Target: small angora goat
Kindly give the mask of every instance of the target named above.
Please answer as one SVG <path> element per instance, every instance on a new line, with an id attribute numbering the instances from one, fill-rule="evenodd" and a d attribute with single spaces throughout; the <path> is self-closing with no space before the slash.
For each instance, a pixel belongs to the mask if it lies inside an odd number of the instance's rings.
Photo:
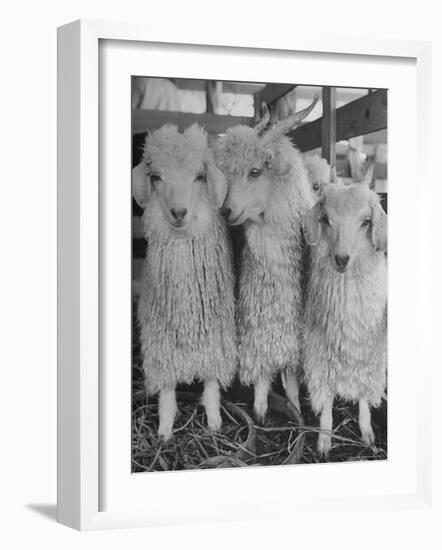
<path id="1" fill-rule="evenodd" d="M 349 185 L 337 183 L 326 188 L 322 197 L 306 216 L 306 239 L 312 246 L 312 265 L 309 279 L 305 318 L 305 377 L 308 387 L 314 412 L 320 415 L 321 432 L 318 439 L 318 452 L 326 456 L 331 447 L 332 413 L 333 400 L 336 395 L 359 403 L 359 424 L 363 441 L 370 445 L 375 441 L 371 423 L 370 406 L 378 406 L 384 396 L 386 383 L 387 339 L 387 269 L 385 253 L 387 246 L 387 217 L 381 207 L 377 194 L 368 187 L 372 176 L 371 169 L 363 182 Z"/>
<path id="2" fill-rule="evenodd" d="M 166 440 L 171 436 L 176 410 L 175 386 L 179 383 L 191 383 L 195 378 L 205 383 L 202 401 L 206 410 L 209 429 L 218 430 L 221 426 L 219 386 L 226 387 L 235 375 L 237 354 L 233 288 L 234 284 L 230 248 L 225 223 L 218 211 L 225 197 L 226 187 L 224 176 L 216 166 L 208 145 L 206 132 L 195 124 L 180 134 L 175 126 L 167 125 L 153 132 L 146 139 L 143 161 L 133 169 L 132 181 L 134 198 L 144 208 L 143 225 L 148 244 L 138 310 L 146 388 L 148 394 L 159 392 L 159 434 Z"/>
<path id="3" fill-rule="evenodd" d="M 325 188 L 328 184 L 336 179 L 336 174 L 335 167 L 331 168 L 326 159 L 322 158 L 315 154 L 316 155 L 304 155 L 303 157 L 309 180 L 312 190 L 317 197 L 321 196 Z"/>
<path id="4" fill-rule="evenodd" d="M 241 259 L 237 313 L 241 381 L 245 384 L 254 384 L 254 409 L 258 420 L 264 420 L 268 406 L 268 393 L 272 380 L 281 372 L 287 396 L 299 409 L 297 370 L 300 359 L 303 299 L 301 284 L 303 270 L 302 217 L 314 203 L 302 157 L 285 134 L 296 127 L 316 104 L 316 98 L 310 107 L 279 122 L 267 129 L 268 115 L 255 128 L 240 126 L 229 129 L 216 148 L 217 163 L 226 175 L 228 190 L 223 210 L 229 225 L 245 224 L 245 241 Z"/>

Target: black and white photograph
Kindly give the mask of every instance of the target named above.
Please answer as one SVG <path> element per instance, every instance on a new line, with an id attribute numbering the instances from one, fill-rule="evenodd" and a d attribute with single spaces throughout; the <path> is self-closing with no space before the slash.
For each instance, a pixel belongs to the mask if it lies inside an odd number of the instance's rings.
<path id="1" fill-rule="evenodd" d="M 132 144 L 132 189 L 127 192 L 132 204 L 132 473 L 341 462 L 387 460 L 387 209 L 388 184 L 387 89 L 311 85 L 307 83 L 241 82 L 135 76 L 131 79 Z"/>
<path id="2" fill-rule="evenodd" d="M 251 0 L 140 2 L 29 2 L 7 3 L 3 11 L 2 160 L 2 287 L 3 339 L 1 349 L 3 426 L 1 548 L 9 549 L 120 550 L 122 546 L 163 550 L 283 550 L 290 549 L 429 550 L 441 547 L 442 479 L 438 465 L 442 457 L 441 354 L 442 267 L 440 158 L 442 58 L 439 6 L 434 0 L 402 5 L 375 0 L 363 6 L 350 2 L 273 2 L 267 6 Z"/>

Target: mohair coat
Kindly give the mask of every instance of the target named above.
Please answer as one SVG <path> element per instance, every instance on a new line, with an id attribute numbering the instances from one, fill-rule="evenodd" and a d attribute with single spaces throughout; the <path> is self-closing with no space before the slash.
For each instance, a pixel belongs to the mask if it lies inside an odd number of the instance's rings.
<path id="1" fill-rule="evenodd" d="M 195 378 L 202 381 L 216 380 L 225 388 L 232 380 L 236 371 L 237 351 L 233 290 L 234 281 L 230 246 L 224 222 L 217 210 L 207 203 L 204 208 L 197 212 L 189 230 L 184 234 L 178 234 L 169 228 L 163 218 L 158 200 L 154 196 L 143 214 L 143 223 L 148 245 L 142 280 L 142 287 L 138 310 L 146 388 L 150 394 L 168 387 L 173 387 L 178 383 L 191 383 Z"/>
<path id="2" fill-rule="evenodd" d="M 319 414 L 325 401 L 337 395 L 348 400 L 354 401 L 364 398 L 373 406 L 378 406 L 385 395 L 387 359 L 387 267 L 385 255 L 382 251 L 358 260 L 343 274 L 339 273 L 331 266 L 327 243 L 321 240 L 318 245 L 312 247 L 312 265 L 308 288 L 305 317 L 305 377 L 308 387 L 314 412 Z"/>
<path id="3" fill-rule="evenodd" d="M 303 319 L 303 278 L 305 250 L 302 233 L 302 220 L 305 213 L 314 203 L 301 155 L 284 136 L 275 147 L 290 168 L 288 173 L 273 180 L 271 196 L 265 215 L 265 223 L 245 222 L 245 242 L 241 258 L 237 312 L 239 344 L 240 374 L 241 381 L 246 385 L 255 383 L 261 378 L 272 380 L 278 372 L 287 367 L 296 372 L 301 358 L 301 342 Z"/>

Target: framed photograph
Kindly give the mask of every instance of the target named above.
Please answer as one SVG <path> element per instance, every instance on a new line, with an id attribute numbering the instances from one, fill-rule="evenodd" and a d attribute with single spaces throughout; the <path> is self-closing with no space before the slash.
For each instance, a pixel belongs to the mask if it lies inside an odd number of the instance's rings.
<path id="1" fill-rule="evenodd" d="M 340 509 L 374 510 L 425 506 L 430 500 L 429 433 L 425 420 L 430 406 L 426 389 L 431 366 L 430 315 L 431 232 L 426 205 L 431 201 L 431 186 L 415 184 L 428 178 L 430 45 L 426 43 L 334 38 L 284 37 L 269 45 L 262 38 L 191 40 L 186 36 L 167 36 L 132 24 L 78 21 L 58 29 L 58 521 L 80 530 L 278 517 L 326 509 L 339 502 Z"/>

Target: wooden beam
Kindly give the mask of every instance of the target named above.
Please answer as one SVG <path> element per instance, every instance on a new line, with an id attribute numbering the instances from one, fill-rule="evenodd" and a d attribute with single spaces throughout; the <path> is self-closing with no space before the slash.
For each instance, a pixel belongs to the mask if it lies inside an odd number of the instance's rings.
<path id="1" fill-rule="evenodd" d="M 237 82 L 223 81 L 223 92 L 239 94 L 252 95 L 263 88 L 266 84 L 258 83 Z M 184 90 L 205 91 L 206 87 L 206 80 L 194 79 L 181 79 L 172 79 L 176 86 L 180 89 Z"/>
<path id="2" fill-rule="evenodd" d="M 388 143 L 387 130 L 385 129 L 366 137 L 364 140 L 364 145 L 367 144 L 384 144 Z"/>
<path id="3" fill-rule="evenodd" d="M 261 115 L 261 104 L 260 99 L 259 92 L 257 92 L 253 95 L 254 111 L 254 121 L 256 122 L 260 119 Z"/>
<path id="4" fill-rule="evenodd" d="M 206 112 L 209 113 L 214 113 L 214 106 L 212 102 L 212 93 L 214 89 L 214 81 L 207 80 L 206 83 L 205 94 L 206 92 Z"/>
<path id="5" fill-rule="evenodd" d="M 328 163 L 333 167 L 336 163 L 336 88 L 327 86 L 322 87 L 322 93 L 323 113 L 321 126 L 322 136 L 322 157 L 326 159 Z"/>
<path id="6" fill-rule="evenodd" d="M 345 105 L 336 110 L 336 141 L 343 140 L 362 135 L 383 130 L 387 128 L 387 90 L 379 90 Z M 299 147 L 301 151 L 308 151 L 322 146 L 322 119 L 318 119 L 310 123 L 304 125 L 289 134 L 292 141 Z"/>
<path id="7" fill-rule="evenodd" d="M 340 114 L 337 118 L 337 140 L 346 139 L 382 130 L 387 128 L 387 90 L 380 90 L 363 97 L 340 108 Z"/>
<path id="8" fill-rule="evenodd" d="M 267 84 L 259 93 L 259 101 L 264 102 L 269 106 L 276 102 L 279 99 L 296 87 L 296 84 Z"/>
<path id="9" fill-rule="evenodd" d="M 321 118 L 302 125 L 292 132 L 287 135 L 295 145 L 303 152 L 322 147 L 322 120 Z"/>
<path id="10" fill-rule="evenodd" d="M 149 129 L 156 129 L 167 123 L 176 124 L 181 132 L 192 124 L 196 122 L 203 126 L 209 134 L 215 134 L 225 133 L 226 130 L 232 126 L 241 124 L 246 125 L 252 125 L 254 120 L 253 117 L 244 117 L 225 115 L 218 115 L 211 113 L 203 113 L 199 114 L 179 112 L 150 110 L 134 110 L 132 114 L 132 134 L 144 133 Z"/>

